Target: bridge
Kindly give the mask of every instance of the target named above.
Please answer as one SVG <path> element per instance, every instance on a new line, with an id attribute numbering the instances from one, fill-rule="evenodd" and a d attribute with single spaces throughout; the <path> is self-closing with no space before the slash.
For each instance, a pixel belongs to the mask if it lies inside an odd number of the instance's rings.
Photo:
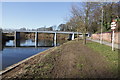
<path id="1" fill-rule="evenodd" d="M 34 32 L 43 33 L 56 33 L 69 34 L 73 34 L 71 33 L 78 34 L 83 34 L 80 32 L 70 32 L 58 31 L 33 31 L 27 30 L 29 31 L 25 30 L 5 30 L 7 31 L 2 31 L 2 33 L 8 33 L 21 32 L 32 32 L 36 33 Z M 86 34 L 88 34 L 87 32 Z"/>
<path id="2" fill-rule="evenodd" d="M 2 48 L 2 33 L 14 33 L 14 35 L 15 47 L 19 47 L 20 45 L 20 34 L 21 32 L 28 33 L 28 32 L 31 33 L 35 33 L 35 47 L 39 46 L 38 45 L 38 33 L 43 33 L 54 34 L 53 41 L 54 39 L 54 46 L 56 46 L 57 34 L 69 34 L 69 38 L 70 36 L 71 40 L 74 40 L 74 35 L 77 34 L 83 35 L 82 34 L 81 32 L 70 32 L 56 31 L 31 31 L 21 30 L 17 30 L 13 31 L 15 30 L 4 31 L 0 30 L 0 45 Z M 88 35 L 88 33 L 85 34 Z"/>

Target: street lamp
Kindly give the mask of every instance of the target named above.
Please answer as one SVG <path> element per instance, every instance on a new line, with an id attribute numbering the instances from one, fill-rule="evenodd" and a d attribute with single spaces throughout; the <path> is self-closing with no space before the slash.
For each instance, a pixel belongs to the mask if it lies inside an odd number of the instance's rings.
<path id="1" fill-rule="evenodd" d="M 103 33 L 102 35 L 103 29 L 102 30 L 103 26 L 103 4 L 102 6 L 101 9 L 102 7 L 102 12 L 101 23 L 101 31 L 100 40 L 100 44 L 102 44 L 103 36 L 102 38 Z"/>

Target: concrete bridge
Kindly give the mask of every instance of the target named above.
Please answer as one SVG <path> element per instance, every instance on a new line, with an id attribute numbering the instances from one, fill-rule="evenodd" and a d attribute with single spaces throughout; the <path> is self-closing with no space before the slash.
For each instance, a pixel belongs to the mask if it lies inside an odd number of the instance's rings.
<path id="1" fill-rule="evenodd" d="M 69 38 L 71 38 L 71 40 L 75 40 L 74 39 L 75 34 L 81 34 L 82 36 L 82 33 L 78 32 L 69 32 L 55 31 L 29 31 L 17 30 L 15 31 L 12 30 L 8 31 L 0 31 L 0 41 L 1 39 L 0 43 L 0 47 L 2 47 L 2 33 L 14 33 L 14 35 L 15 47 L 19 47 L 20 45 L 20 33 L 22 32 L 27 33 L 27 32 L 31 33 L 35 33 L 35 47 L 39 46 L 38 45 L 38 33 L 43 33 L 54 34 L 53 41 L 54 39 L 54 46 L 56 46 L 57 34 L 69 34 Z M 88 35 L 88 33 L 85 34 Z"/>

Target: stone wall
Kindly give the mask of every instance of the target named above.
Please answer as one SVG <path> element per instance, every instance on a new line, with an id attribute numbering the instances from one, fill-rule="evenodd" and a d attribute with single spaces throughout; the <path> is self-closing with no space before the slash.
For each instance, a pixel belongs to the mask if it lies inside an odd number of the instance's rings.
<path id="1" fill-rule="evenodd" d="M 104 41 L 111 42 L 112 40 L 112 32 L 107 32 L 109 33 L 103 33 L 103 35 L 102 36 Z M 120 45 L 120 32 L 115 32 L 115 43 L 119 43 Z M 100 35 L 102 34 L 92 34 L 91 38 L 96 40 L 100 40 Z"/>

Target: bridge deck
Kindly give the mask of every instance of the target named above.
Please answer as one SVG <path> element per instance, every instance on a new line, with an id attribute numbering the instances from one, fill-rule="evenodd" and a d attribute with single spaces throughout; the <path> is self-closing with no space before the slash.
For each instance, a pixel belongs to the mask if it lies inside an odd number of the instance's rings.
<path id="1" fill-rule="evenodd" d="M 43 33 L 54 33 L 67 34 L 74 34 L 72 33 L 77 34 L 83 34 L 80 32 L 69 32 L 57 31 L 3 31 L 3 33 L 7 33 L 20 32 L 32 32 L 36 33 L 34 32 Z M 87 32 L 86 34 L 88 34 Z"/>

